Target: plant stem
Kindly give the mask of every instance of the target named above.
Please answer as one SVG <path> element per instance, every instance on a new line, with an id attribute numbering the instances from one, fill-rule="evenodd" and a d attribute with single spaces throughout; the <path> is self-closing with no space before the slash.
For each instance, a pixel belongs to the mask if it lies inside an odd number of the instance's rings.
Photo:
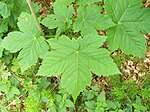
<path id="1" fill-rule="evenodd" d="M 21 95 L 14 100 L 5 107 L 6 108 L 14 104 L 15 102 L 16 104 L 16 101 L 20 99 L 24 94 Z"/>
<path id="2" fill-rule="evenodd" d="M 37 17 L 32 6 L 31 0 L 26 0 L 30 9 L 33 16 L 38 27 L 43 37 L 44 37 L 44 34 L 39 22 Z"/>

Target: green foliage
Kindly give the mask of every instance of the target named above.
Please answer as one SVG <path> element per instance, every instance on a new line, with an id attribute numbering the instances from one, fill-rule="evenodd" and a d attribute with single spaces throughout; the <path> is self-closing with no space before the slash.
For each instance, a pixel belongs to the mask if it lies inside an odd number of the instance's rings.
<path id="1" fill-rule="evenodd" d="M 83 100 L 85 100 L 85 105 L 88 112 L 107 112 L 105 111 L 112 112 L 124 112 L 121 108 L 121 104 L 117 101 L 113 101 L 115 102 L 106 99 L 105 92 L 103 91 L 99 94 L 97 94 L 97 92 L 93 90 L 89 90 L 91 91 L 84 91 L 84 95 L 87 97 Z M 89 100 L 89 97 L 87 96 L 92 95 L 92 96 Z"/>
<path id="2" fill-rule="evenodd" d="M 48 50 L 48 46 L 46 42 L 42 36 L 40 36 L 40 33 L 36 24 L 32 16 L 26 13 L 22 13 L 19 18 L 18 21 L 18 26 L 20 30 L 20 31 L 16 31 L 10 32 L 4 40 L 3 39 L 2 45 L 5 49 L 10 50 L 12 53 L 20 51 L 18 58 L 20 67 L 21 67 L 22 72 L 23 72 L 33 65 L 35 65 L 38 59 L 38 58 L 42 58 L 44 55 Z M 31 25 L 31 27 L 28 26 Z M 21 30 L 23 32 L 20 32 Z"/>
<path id="3" fill-rule="evenodd" d="M 55 112 L 75 112 L 86 112 L 84 111 L 93 112 L 148 112 L 149 106 L 150 93 L 149 84 L 149 74 L 147 73 L 144 78 L 142 77 L 136 81 L 124 79 L 120 72 L 117 66 L 122 69 L 122 64 L 133 55 L 140 57 L 130 59 L 137 63 L 140 59 L 145 57 L 146 47 L 146 40 L 144 37 L 144 33 L 150 33 L 150 8 L 143 8 L 143 2 L 147 2 L 144 0 L 67 0 L 55 0 L 55 2 L 50 4 L 43 1 L 38 1 L 44 10 L 50 9 L 51 10 L 43 13 L 51 12 L 44 18 L 38 13 L 39 7 L 37 4 L 32 2 L 33 9 L 38 16 L 38 21 L 43 25 L 42 30 L 47 36 L 42 36 L 36 21 L 31 13 L 26 0 L 1 0 L 0 3 L 0 66 L 0 111 L 4 112 L 13 111 L 18 111 L 36 112 L 40 111 Z M 107 34 L 105 36 L 101 36 L 101 31 Z M 115 56 L 111 54 L 111 53 L 117 50 Z M 122 52 L 131 56 L 123 56 Z M 149 70 L 140 70 L 146 72 Z"/>
<path id="4" fill-rule="evenodd" d="M 0 3 L 0 13 L 4 19 L 9 18 L 7 17 L 11 16 L 11 13 L 13 15 L 16 20 L 17 18 L 21 13 L 23 10 L 23 12 L 27 12 L 30 13 L 30 11 L 28 7 L 27 9 L 28 6 L 26 1 L 24 0 L 18 0 L 20 1 L 16 0 L 1 0 Z M 37 4 L 34 4 L 32 1 L 32 3 L 34 7 L 35 12 L 38 12 L 39 9 Z"/>
<path id="5" fill-rule="evenodd" d="M 4 19 L 10 16 L 11 12 L 10 14 L 12 8 L 13 8 L 14 3 L 13 5 L 14 0 L 4 0 L 0 1 L 0 13 L 1 15 Z"/>
<path id="6" fill-rule="evenodd" d="M 150 11 L 149 9 L 141 8 L 142 4 L 142 0 L 134 0 L 130 1 L 126 0 L 122 1 L 118 0 L 106 0 L 105 3 L 105 8 L 110 18 L 112 18 L 112 19 L 115 24 L 115 26 L 109 29 L 108 30 L 108 40 L 107 38 L 108 45 L 110 50 L 113 51 L 119 48 L 125 53 L 128 54 L 132 54 L 138 56 L 143 57 L 145 56 L 146 46 L 146 41 L 142 33 L 149 33 L 150 31 L 150 19 L 148 19 L 150 15 L 149 16 Z M 119 44 L 116 44 L 117 43 Z"/>
<path id="7" fill-rule="evenodd" d="M 55 4 L 62 6 L 63 4 L 63 6 L 67 6 L 76 0 L 56 0 Z"/>
<path id="8" fill-rule="evenodd" d="M 58 6 L 56 3 L 54 6 L 54 14 L 49 15 L 44 19 L 43 20 L 41 23 L 50 29 L 52 29 L 57 28 L 56 35 L 59 36 L 61 32 L 62 32 L 68 29 L 72 23 L 73 12 L 73 8 L 72 6 L 68 7 L 68 8 L 64 6 L 58 7 Z"/>
<path id="9" fill-rule="evenodd" d="M 149 99 L 150 95 L 149 94 L 150 89 L 146 87 L 140 88 L 138 87 L 135 81 L 131 80 L 125 81 L 127 80 L 121 80 L 123 81 L 119 82 L 120 78 L 119 80 L 116 76 L 113 80 L 113 78 L 111 78 L 112 82 L 113 83 L 111 83 L 113 87 L 112 92 L 112 93 L 115 97 L 116 100 L 121 100 L 128 99 L 128 98 L 132 99 L 132 100 L 136 98 L 137 94 L 138 95 L 143 98 L 145 99 Z M 146 84 L 144 83 L 144 85 L 148 85 Z M 146 78 L 145 83 L 147 80 Z M 130 89 L 129 87 L 130 85 Z"/>
<path id="10" fill-rule="evenodd" d="M 26 7 L 28 7 L 28 6 L 27 2 L 25 0 L 21 0 L 17 1 L 19 0 L 14 0 L 13 4 L 14 3 L 15 4 L 13 8 L 12 13 L 15 19 L 17 19 L 22 12 L 25 12 L 30 13 L 30 9 Z M 35 12 L 38 12 L 39 10 L 39 6 L 33 2 L 32 1 L 33 8 Z"/>
<path id="11" fill-rule="evenodd" d="M 29 112 L 34 112 L 42 110 L 41 109 L 40 98 L 40 94 L 36 92 L 31 93 L 33 92 L 31 92 L 28 97 L 29 98 L 26 98 L 24 102 L 26 106 L 26 111 Z"/>
<path id="12" fill-rule="evenodd" d="M 90 33 L 97 34 L 96 30 L 103 30 L 108 28 L 114 26 L 114 24 L 111 19 L 109 19 L 107 15 L 104 15 L 100 14 L 102 8 L 100 6 L 94 5 L 90 5 L 86 7 L 80 6 L 77 11 L 78 15 L 77 14 L 77 19 L 73 26 L 74 26 L 74 31 L 76 32 L 81 31 L 82 36 L 84 36 Z"/>
<path id="13" fill-rule="evenodd" d="M 149 95 L 150 91 L 150 88 L 142 88 L 138 93 L 142 98 L 146 99 L 150 99 L 150 93 Z"/>
<path id="14" fill-rule="evenodd" d="M 53 50 L 45 56 L 42 65 L 39 70 L 38 75 L 45 76 L 55 76 L 63 73 L 62 77 L 61 82 L 62 87 L 66 88 L 73 96 L 73 97 L 75 101 L 80 92 L 84 90 L 87 85 L 90 85 L 92 77 L 92 75 L 90 71 L 97 74 L 98 75 L 104 75 L 106 76 L 115 74 L 120 73 L 116 66 L 113 62 L 111 58 L 109 56 L 110 53 L 104 49 L 98 47 L 103 44 L 103 43 L 106 39 L 105 37 L 89 35 L 85 36 L 87 37 L 81 38 L 81 37 L 76 40 L 74 39 L 70 40 L 68 37 L 64 36 L 59 37 L 59 39 L 51 39 L 48 41 Z M 87 76 L 86 77 L 86 78 L 83 77 Z M 72 82 L 72 84 L 69 83 Z"/>
<path id="15" fill-rule="evenodd" d="M 75 2 L 79 5 L 83 4 L 86 5 L 96 2 L 101 2 L 103 0 L 78 0 Z"/>
<path id="16" fill-rule="evenodd" d="M 147 111 L 146 107 L 145 107 L 141 104 L 141 100 L 140 97 L 137 96 L 136 99 L 136 103 L 134 103 L 132 104 L 135 109 L 134 112 L 142 112 L 140 111 L 145 112 Z"/>
<path id="17" fill-rule="evenodd" d="M 2 35 L 6 33 L 14 30 L 14 31 L 18 30 L 16 23 L 17 23 L 19 15 L 24 11 L 25 12 L 30 13 L 30 9 L 29 9 L 26 1 L 24 0 L 1 0 L 0 3 L 0 37 L 4 36 L 6 35 Z M 39 10 L 39 6 L 33 2 L 32 1 L 33 9 L 36 11 L 34 12 L 38 12 Z M 1 46 L 0 48 L 1 49 Z M 1 53 L 1 50 L 0 51 Z"/>
<path id="18" fill-rule="evenodd" d="M 95 2 L 101 2 L 103 0 L 56 0 L 56 2 L 55 3 L 59 5 L 62 5 L 67 6 L 73 2 L 74 2 L 78 5 L 88 5 Z"/>
<path id="19" fill-rule="evenodd" d="M 2 57 L 3 52 L 3 48 L 1 46 L 2 39 L 0 37 L 0 57 Z"/>

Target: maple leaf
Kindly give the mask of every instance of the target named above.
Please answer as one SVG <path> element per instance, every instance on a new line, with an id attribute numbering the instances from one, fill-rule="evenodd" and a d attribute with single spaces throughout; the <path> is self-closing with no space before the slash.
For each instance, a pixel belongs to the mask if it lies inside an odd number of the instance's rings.
<path id="1" fill-rule="evenodd" d="M 146 47 L 146 39 L 145 39 L 143 34 L 141 33 L 149 33 L 150 31 L 150 9 L 146 8 L 141 8 L 142 4 L 142 0 L 119 0 L 108 0 L 106 1 L 105 2 L 105 8 L 109 16 L 111 17 L 115 24 L 115 26 L 109 29 L 107 34 L 108 36 L 107 40 L 108 44 L 110 50 L 113 51 L 119 48 L 125 53 L 127 54 L 131 54 L 136 56 L 145 57 Z"/>
<path id="2" fill-rule="evenodd" d="M 110 57 L 109 58 L 110 53 L 106 50 L 102 48 L 99 48 L 103 43 L 106 39 L 106 37 L 103 37 L 95 35 L 96 36 L 90 35 L 88 35 L 83 38 L 79 37 L 76 41 L 75 39 L 70 40 L 67 36 L 62 36 L 57 39 L 50 39 L 49 42 L 50 45 L 53 50 L 45 55 L 42 65 L 39 70 L 38 74 L 36 75 L 47 76 L 56 76 L 62 73 L 62 77 L 61 82 L 62 87 L 67 89 L 69 93 L 71 93 L 75 101 L 80 92 L 84 90 L 86 86 L 91 84 L 92 75 L 91 71 L 96 74 L 101 76 L 102 75 L 107 76 L 116 74 L 120 73 L 117 67 Z"/>
<path id="3" fill-rule="evenodd" d="M 72 23 L 73 12 L 73 8 L 71 5 L 68 9 L 66 6 L 57 7 L 56 3 L 54 6 L 54 14 L 49 15 L 44 19 L 43 19 L 41 23 L 50 29 L 52 29 L 57 28 L 56 35 L 57 38 L 60 34 L 60 33 L 69 28 Z"/>
<path id="4" fill-rule="evenodd" d="M 74 24 L 74 31 L 77 32 L 81 31 L 81 33 L 83 36 L 91 33 L 96 34 L 97 34 L 96 30 L 103 30 L 108 28 L 112 26 L 114 26 L 114 24 L 111 19 L 109 19 L 107 15 L 103 15 L 99 13 L 101 13 L 101 7 L 96 5 L 90 5 L 86 7 L 82 6 L 80 6 L 77 11 L 78 15 L 77 17 L 77 21 Z"/>
<path id="5" fill-rule="evenodd" d="M 76 0 L 76 4 L 79 5 L 84 5 L 82 4 L 86 5 L 96 2 L 101 2 L 103 0 Z"/>
<path id="6" fill-rule="evenodd" d="M 76 0 L 56 0 L 55 4 L 58 5 L 63 6 L 61 5 L 66 6 L 67 6 Z"/>
<path id="7" fill-rule="evenodd" d="M 18 21 L 18 26 L 20 30 L 21 31 L 15 31 L 8 33 L 8 34 L 4 39 L 2 42 L 1 46 L 6 49 L 13 53 L 20 51 L 18 58 L 20 67 L 21 67 L 22 72 L 23 72 L 33 65 L 35 65 L 38 59 L 38 58 L 42 58 L 46 52 L 47 52 L 49 47 L 46 42 L 44 38 L 41 35 L 37 25 L 33 18 L 30 14 L 26 13 L 22 13 L 19 18 Z"/>

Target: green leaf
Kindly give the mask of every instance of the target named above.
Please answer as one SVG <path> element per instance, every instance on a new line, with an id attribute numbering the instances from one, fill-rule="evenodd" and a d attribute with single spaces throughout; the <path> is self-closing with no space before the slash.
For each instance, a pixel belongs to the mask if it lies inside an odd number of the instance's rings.
<path id="1" fill-rule="evenodd" d="M 32 39 L 33 39 L 32 36 L 31 36 L 27 34 L 25 34 L 21 32 L 17 31 L 14 31 L 10 33 L 7 35 L 7 38 L 6 36 L 2 42 L 2 47 L 3 47 L 8 50 L 9 50 L 13 53 L 14 53 L 20 50 L 30 43 L 31 43 Z"/>
<path id="2" fill-rule="evenodd" d="M 31 15 L 27 13 L 23 12 L 23 14 L 22 12 L 18 19 L 18 23 L 17 24 L 20 30 L 21 31 L 25 33 L 27 33 L 33 36 L 33 37 L 36 36 L 34 37 L 42 35 L 40 33 L 40 31 L 32 15 Z"/>
<path id="3" fill-rule="evenodd" d="M 59 108 L 57 112 L 65 112 L 66 111 L 66 107 L 61 107 L 63 108 Z"/>
<path id="4" fill-rule="evenodd" d="M 102 107 L 96 107 L 95 112 L 105 112 L 105 109 Z"/>
<path id="5" fill-rule="evenodd" d="M 100 49 L 95 49 L 102 45 L 106 38 L 105 39 L 102 35 L 103 39 L 102 37 L 101 39 L 97 37 L 98 38 L 93 39 L 92 36 L 93 35 L 86 35 L 88 36 L 84 36 L 86 37 L 82 39 L 80 38 L 78 39 L 81 46 L 80 47 L 80 51 L 85 54 L 86 54 L 86 57 L 84 58 L 87 58 L 89 66 L 92 72 L 94 72 L 96 74 L 101 76 L 102 75 L 108 76 L 111 75 L 118 73 L 120 73 L 119 70 L 115 69 L 118 67 L 116 65 L 109 56 L 111 54 L 108 51 L 102 48 Z"/>
<path id="6" fill-rule="evenodd" d="M 22 12 L 24 12 L 31 13 L 31 12 L 27 3 L 26 0 L 2 0 L 0 3 L 0 13 L 4 19 L 10 16 L 11 15 L 13 15 L 14 19 L 16 20 L 21 13 Z M 32 5 L 35 12 L 38 12 L 39 8 L 39 6 L 33 2 L 32 1 Z M 11 17 L 12 19 L 12 16 Z"/>
<path id="7" fill-rule="evenodd" d="M 57 102 L 61 102 L 62 96 L 58 94 L 54 94 L 55 101 Z"/>
<path id="8" fill-rule="evenodd" d="M 125 1 L 119 0 L 109 0 L 105 1 L 105 8 L 108 14 L 112 19 L 116 25 L 108 30 L 108 40 L 107 38 L 109 48 L 112 52 L 113 51 L 119 48 L 125 53 L 128 54 L 137 55 L 135 56 L 145 57 L 146 45 L 146 39 L 145 39 L 143 34 L 141 34 L 141 32 L 145 33 L 149 33 L 150 31 L 150 9 L 141 8 L 142 6 L 142 0 L 123 0 Z"/>
<path id="9" fill-rule="evenodd" d="M 40 80 L 42 81 L 38 84 L 38 88 L 42 89 L 46 89 L 50 84 L 50 83 L 47 78 L 48 77 L 44 77 Z"/>
<path id="10" fill-rule="evenodd" d="M 20 92 L 18 88 L 14 86 L 10 89 L 11 94 L 13 94 L 16 95 L 14 94 L 19 95 L 20 93 Z"/>
<path id="11" fill-rule="evenodd" d="M 56 107 L 50 107 L 47 112 L 57 112 L 55 108 Z"/>
<path id="12" fill-rule="evenodd" d="M 101 2 L 103 0 L 77 0 L 76 3 L 78 5 L 82 5 L 82 4 L 86 5 L 96 2 Z"/>
<path id="13" fill-rule="evenodd" d="M 8 31 L 8 25 L 6 19 L 1 19 L 0 17 L 0 33 L 3 33 Z"/>
<path id="14" fill-rule="evenodd" d="M 8 6 L 5 2 L 0 1 L 0 13 L 4 19 L 10 16 L 10 10 Z"/>
<path id="15" fill-rule="evenodd" d="M 30 66 L 35 65 L 38 59 L 38 58 L 42 58 L 46 52 L 47 52 L 48 48 L 47 44 L 43 38 L 44 37 L 39 37 L 35 39 L 22 50 L 21 51 L 19 54 L 18 58 L 20 67 L 21 67 L 22 72 L 23 71 L 27 70 Z"/>
<path id="16" fill-rule="evenodd" d="M 91 5 L 86 7 L 81 6 L 78 8 L 77 13 L 78 13 L 77 20 L 74 24 L 73 27 L 74 27 L 74 31 L 77 32 L 81 31 L 81 34 L 84 36 L 88 34 L 95 33 L 93 34 L 97 34 L 96 30 L 103 30 L 108 28 L 112 26 L 114 26 L 114 24 L 111 19 L 109 19 L 107 15 L 104 15 L 100 14 L 102 10 L 103 9 L 99 6 L 95 5 Z"/>
<path id="17" fill-rule="evenodd" d="M 120 109 L 119 108 L 118 112 L 126 112 L 124 111 Z"/>
<path id="18" fill-rule="evenodd" d="M 61 84 L 63 88 L 66 88 L 68 92 L 72 94 L 74 100 L 76 100 L 76 99 L 80 92 L 84 90 L 87 85 L 90 85 L 92 77 L 91 71 L 98 74 L 99 75 L 112 75 L 120 73 L 116 66 L 113 62 L 111 58 L 109 56 L 109 52 L 104 49 L 100 48 L 99 48 L 103 43 L 106 39 L 106 38 L 99 36 L 89 35 L 82 38 L 81 37 L 76 40 L 74 39 L 70 40 L 69 38 L 65 36 L 61 36 L 60 38 L 56 39 L 50 39 L 49 42 L 50 45 L 53 50 L 46 55 L 40 68 L 37 75 L 46 76 L 54 76 L 62 74 Z"/>
<path id="19" fill-rule="evenodd" d="M 69 28 L 72 23 L 73 11 L 73 6 L 68 7 L 68 8 L 64 6 L 58 7 L 55 3 L 54 6 L 54 14 L 49 15 L 44 19 L 43 19 L 41 23 L 50 29 L 58 28 L 57 29 L 56 34 L 57 36 L 61 34 L 60 33 L 64 31 Z"/>
<path id="20" fill-rule="evenodd" d="M 0 39 L 3 35 L 3 33 L 0 33 Z"/>
<path id="21" fill-rule="evenodd" d="M 0 86 L 0 92 L 3 92 L 7 93 L 9 89 L 8 88 L 7 84 L 3 83 L 1 83 Z"/>
<path id="22" fill-rule="evenodd" d="M 48 50 L 49 47 L 46 42 L 44 38 L 41 36 L 40 35 L 37 25 L 36 25 L 34 20 L 32 16 L 26 13 L 22 13 L 20 17 L 19 18 L 18 26 L 22 32 L 18 31 L 14 31 L 9 33 L 4 39 L 1 46 L 6 49 L 11 51 L 12 53 L 20 51 L 18 58 L 20 67 L 21 67 L 22 72 L 23 72 L 33 65 L 35 65 L 38 59 L 39 58 L 43 58 L 43 57 Z"/>
<path id="23" fill-rule="evenodd" d="M 0 58 L 1 58 L 3 53 L 3 49 L 1 45 L 2 39 L 0 37 Z"/>
<path id="24" fill-rule="evenodd" d="M 68 99 L 67 99 L 65 103 L 65 106 L 68 107 L 74 107 L 74 105 L 72 101 Z"/>
<path id="25" fill-rule="evenodd" d="M 14 86 L 11 88 L 10 87 L 10 91 L 6 94 L 7 100 L 8 100 L 14 97 L 14 95 L 19 95 L 20 93 L 19 89 Z"/>
<path id="26" fill-rule="evenodd" d="M 85 94 L 87 98 L 85 99 L 90 100 L 95 97 L 94 96 L 94 95 L 91 91 L 86 93 Z"/>
<path id="27" fill-rule="evenodd" d="M 56 0 L 55 3 L 55 4 L 59 5 L 63 6 L 61 5 L 67 6 L 76 0 Z"/>
<path id="28" fill-rule="evenodd" d="M 86 101 L 85 104 L 86 105 L 88 109 L 90 109 L 94 110 L 95 106 L 96 106 L 96 102 L 92 100 L 90 101 Z"/>
<path id="29" fill-rule="evenodd" d="M 13 8 L 11 13 L 12 13 L 16 20 L 18 17 L 21 13 L 22 12 L 24 12 L 31 13 L 31 12 L 27 3 L 26 0 L 14 0 L 14 4 L 15 4 Z M 38 12 L 39 11 L 39 7 L 36 3 L 32 2 L 32 6 L 35 12 Z"/>
<path id="30" fill-rule="evenodd" d="M 105 102 L 106 101 L 105 92 L 103 90 L 98 97 L 97 100 L 99 102 Z"/>

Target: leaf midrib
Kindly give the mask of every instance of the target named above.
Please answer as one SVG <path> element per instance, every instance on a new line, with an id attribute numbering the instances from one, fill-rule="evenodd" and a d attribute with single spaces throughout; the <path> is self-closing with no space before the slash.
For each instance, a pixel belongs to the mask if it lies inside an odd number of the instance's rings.
<path id="1" fill-rule="evenodd" d="M 132 38 L 129 37 L 132 37 L 128 34 L 129 33 L 125 31 L 121 26 L 120 24 L 120 27 L 124 33 L 125 34 L 127 34 L 129 39 L 133 42 L 131 43 L 135 43 L 133 44 L 135 47 L 133 48 L 136 48 L 137 47 L 141 49 L 141 47 L 140 46 L 136 44 Z M 142 54 L 140 52 L 139 50 L 139 54 Z"/>
<path id="2" fill-rule="evenodd" d="M 126 13 L 128 9 L 128 7 L 129 9 L 131 5 L 133 1 L 133 0 L 131 2 L 123 13 L 118 22 L 119 24 Z"/>

